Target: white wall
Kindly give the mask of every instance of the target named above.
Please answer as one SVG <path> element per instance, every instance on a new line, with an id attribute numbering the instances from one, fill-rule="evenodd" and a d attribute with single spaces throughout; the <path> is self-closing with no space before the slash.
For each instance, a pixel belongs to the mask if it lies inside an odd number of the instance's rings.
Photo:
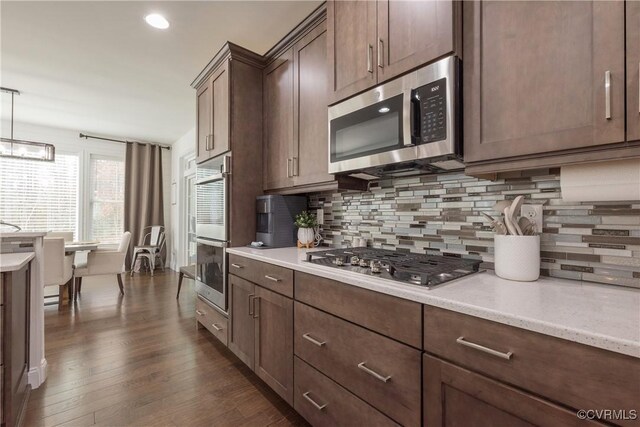
<path id="1" fill-rule="evenodd" d="M 185 208 L 184 199 L 185 195 L 184 176 L 184 166 L 185 160 L 195 154 L 196 136 L 195 126 L 185 134 L 178 140 L 172 144 L 171 157 L 171 184 L 175 183 L 176 189 L 175 200 L 175 204 L 170 206 L 170 222 L 171 226 L 168 238 L 168 248 L 169 264 L 172 269 L 176 270 L 187 263 L 186 255 L 185 232 Z M 169 196 L 167 200 L 171 202 L 171 194 L 169 191 Z"/>

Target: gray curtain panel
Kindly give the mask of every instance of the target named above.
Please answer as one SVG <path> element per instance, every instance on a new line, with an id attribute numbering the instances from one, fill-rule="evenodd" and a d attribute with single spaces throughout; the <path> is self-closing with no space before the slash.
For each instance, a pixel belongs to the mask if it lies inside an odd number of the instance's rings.
<path id="1" fill-rule="evenodd" d="M 162 153 L 162 148 L 158 145 L 135 143 L 127 143 L 125 162 L 125 180 L 124 223 L 125 231 L 130 231 L 132 235 L 129 250 L 126 257 L 125 265 L 130 270 L 132 251 L 133 247 L 140 244 L 143 237 L 142 232 L 145 227 L 153 225 L 164 225 Z"/>

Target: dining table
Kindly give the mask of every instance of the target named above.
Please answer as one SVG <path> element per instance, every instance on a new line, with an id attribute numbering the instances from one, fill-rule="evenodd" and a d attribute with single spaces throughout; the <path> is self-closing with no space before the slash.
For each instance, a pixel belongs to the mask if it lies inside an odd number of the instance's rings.
<path id="1" fill-rule="evenodd" d="M 85 251 L 92 251 L 98 249 L 99 241 L 81 241 L 77 242 L 65 242 L 65 253 L 68 254 Z"/>

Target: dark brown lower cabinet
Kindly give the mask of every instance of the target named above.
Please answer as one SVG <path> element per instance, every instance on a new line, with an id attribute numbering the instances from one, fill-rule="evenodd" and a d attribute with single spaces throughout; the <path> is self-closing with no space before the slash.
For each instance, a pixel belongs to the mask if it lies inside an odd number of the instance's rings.
<path id="1" fill-rule="evenodd" d="M 289 403 L 293 404 L 293 303 L 291 299 L 260 287 L 256 285 L 255 290 L 255 353 L 255 363 L 254 370 L 256 374 Z"/>
<path id="2" fill-rule="evenodd" d="M 600 425 L 595 422 L 579 419 L 575 412 L 481 375 L 425 354 L 423 364 L 423 416 L 424 426 L 474 426 L 481 427 L 502 426 L 519 427 L 544 425 L 549 426 L 557 426 Z"/>
<path id="3" fill-rule="evenodd" d="M 255 343 L 255 331 L 253 313 L 253 299 L 255 296 L 255 285 L 252 283 L 233 275 L 229 275 L 229 284 L 230 310 L 229 314 L 231 319 L 228 337 L 229 341 L 228 345 L 230 350 L 241 360 L 252 369 L 254 368 Z"/>
<path id="4" fill-rule="evenodd" d="M 294 408 L 299 413 L 310 423 L 314 426 L 399 426 L 395 422 L 384 415 L 300 359 L 295 356 L 295 387 Z"/>
<path id="5" fill-rule="evenodd" d="M 30 263 L 18 270 L 1 273 L 0 300 L 0 305 L 2 333 L 2 349 L 0 357 L 0 367 L 2 391 L 0 398 L 0 424 L 7 427 L 20 425 L 30 392 L 30 387 L 28 383 L 29 358 L 30 300 Z"/>
<path id="6" fill-rule="evenodd" d="M 229 275 L 230 303 L 229 347 L 233 353 L 249 367 L 288 403 L 293 404 L 293 303 L 292 299 L 266 289 L 233 275 Z"/>

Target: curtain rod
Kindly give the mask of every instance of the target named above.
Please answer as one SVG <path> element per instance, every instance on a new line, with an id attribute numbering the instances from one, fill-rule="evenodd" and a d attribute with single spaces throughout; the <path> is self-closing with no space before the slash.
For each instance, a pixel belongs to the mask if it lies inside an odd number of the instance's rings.
<path id="1" fill-rule="evenodd" d="M 89 139 L 94 139 L 115 142 L 127 144 L 136 142 L 137 141 L 132 141 L 115 139 L 103 137 L 89 135 L 81 133 L 79 135 L 80 138 Z M 157 145 L 162 148 L 164 149 L 171 150 L 171 146 L 160 144 L 152 143 L 148 143 L 138 142 L 141 144 Z"/>

